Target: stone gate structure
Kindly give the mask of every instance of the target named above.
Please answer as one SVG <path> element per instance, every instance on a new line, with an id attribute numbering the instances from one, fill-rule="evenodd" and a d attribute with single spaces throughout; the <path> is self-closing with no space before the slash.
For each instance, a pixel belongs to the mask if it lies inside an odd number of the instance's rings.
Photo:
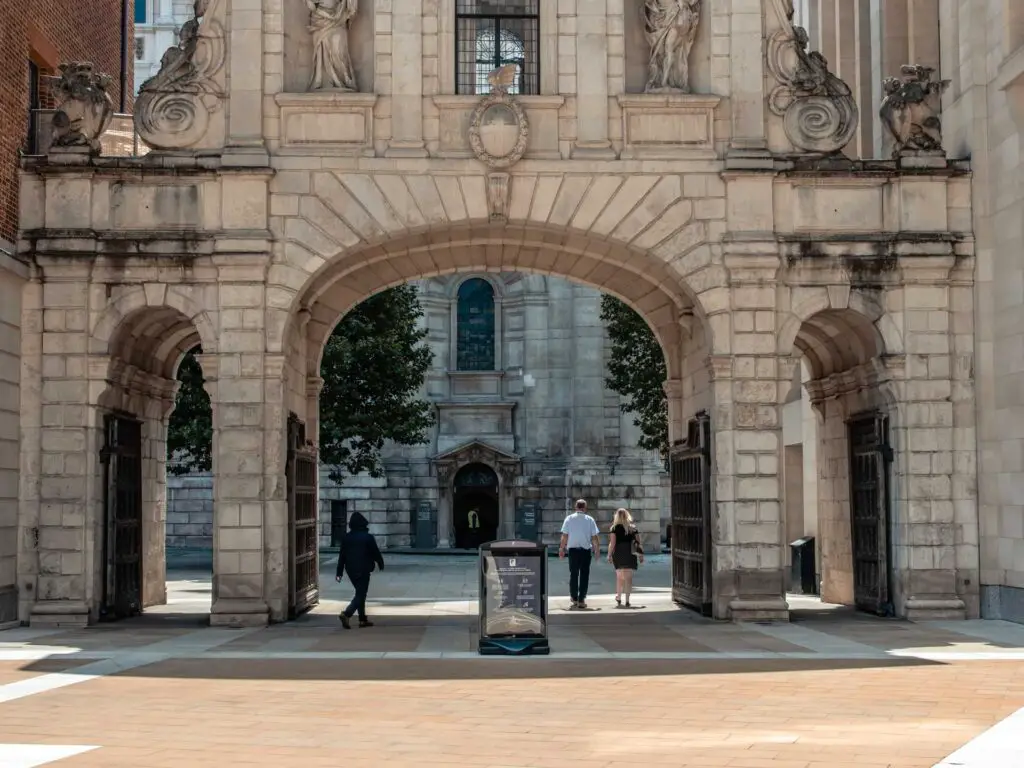
<path id="1" fill-rule="evenodd" d="M 866 107 L 808 44 L 787 0 L 634 4 L 623 0 L 449 0 L 321 4 L 314 10 L 282 0 L 204 0 L 136 101 L 136 129 L 153 150 L 146 158 L 103 158 L 70 142 L 24 164 L 20 253 L 32 272 L 24 296 L 19 615 L 27 623 L 82 623 L 164 601 L 165 434 L 179 359 L 197 343 L 214 413 L 214 625 L 286 620 L 310 578 L 301 568 L 305 456 L 316 448 L 320 356 L 327 336 L 346 311 L 374 292 L 406 281 L 471 272 L 533 272 L 564 277 L 619 297 L 644 316 L 664 349 L 672 440 L 674 588 L 721 620 L 787 619 L 781 412 L 803 359 L 819 424 L 819 504 L 823 583 L 834 599 L 911 617 L 962 617 L 979 611 L 973 389 L 973 251 L 970 167 L 920 139 L 935 123 L 904 106 L 894 114 L 896 153 L 891 159 L 863 159 L 850 149 Z M 514 476 L 514 456 L 494 468 Z M 698 438 L 706 419 L 711 442 Z"/>

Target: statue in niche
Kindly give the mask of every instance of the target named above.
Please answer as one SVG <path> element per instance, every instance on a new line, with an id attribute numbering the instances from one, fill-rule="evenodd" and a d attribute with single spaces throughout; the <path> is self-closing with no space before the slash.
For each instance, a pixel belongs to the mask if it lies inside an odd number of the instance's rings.
<path id="1" fill-rule="evenodd" d="M 331 90 L 347 92 L 356 92 L 358 88 L 349 48 L 349 26 L 358 9 L 358 0 L 305 0 L 310 12 L 310 30 L 313 42 L 313 70 L 309 90 Z"/>
<path id="2" fill-rule="evenodd" d="M 698 31 L 701 9 L 701 0 L 644 0 L 643 10 L 646 36 L 650 46 L 649 75 L 645 91 L 649 93 L 666 92 L 690 92 L 689 56 Z"/>

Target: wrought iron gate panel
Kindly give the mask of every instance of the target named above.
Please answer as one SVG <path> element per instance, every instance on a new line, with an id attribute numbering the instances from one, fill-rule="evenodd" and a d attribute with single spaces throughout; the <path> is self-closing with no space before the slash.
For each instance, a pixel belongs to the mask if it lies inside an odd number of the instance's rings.
<path id="1" fill-rule="evenodd" d="M 104 542 L 105 582 L 101 613 L 104 619 L 117 619 L 139 614 L 142 610 L 142 428 L 140 421 L 116 415 L 108 415 L 104 421 L 105 438 L 100 460 L 105 467 Z"/>
<path id="2" fill-rule="evenodd" d="M 670 454 L 671 501 L 672 592 L 674 601 L 710 616 L 711 609 L 712 540 L 711 533 L 710 440 L 710 420 L 707 411 L 701 411 L 689 423 L 686 441 L 673 447 Z"/>
<path id="3" fill-rule="evenodd" d="M 891 465 L 891 450 L 888 443 L 888 419 L 882 415 L 874 413 L 855 417 L 848 422 L 850 491 L 851 540 L 853 560 L 854 602 L 858 609 L 878 614 L 891 614 L 889 515 L 889 469 Z"/>
<path id="4" fill-rule="evenodd" d="M 315 449 L 306 443 L 304 424 L 292 416 L 288 425 L 288 453 L 287 470 L 289 525 L 289 584 L 290 588 L 289 615 L 294 618 L 312 609 L 319 601 L 319 533 L 318 510 L 318 461 Z"/>

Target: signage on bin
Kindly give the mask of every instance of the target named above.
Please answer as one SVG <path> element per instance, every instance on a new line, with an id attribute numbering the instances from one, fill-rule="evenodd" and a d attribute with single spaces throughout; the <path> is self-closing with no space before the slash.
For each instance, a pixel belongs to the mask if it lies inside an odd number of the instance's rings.
<path id="1" fill-rule="evenodd" d="M 480 605 L 480 652 L 484 654 L 545 654 L 549 652 L 547 637 L 547 592 L 546 587 L 547 547 L 531 541 L 516 540 L 486 543 L 482 546 L 480 556 L 481 578 Z"/>

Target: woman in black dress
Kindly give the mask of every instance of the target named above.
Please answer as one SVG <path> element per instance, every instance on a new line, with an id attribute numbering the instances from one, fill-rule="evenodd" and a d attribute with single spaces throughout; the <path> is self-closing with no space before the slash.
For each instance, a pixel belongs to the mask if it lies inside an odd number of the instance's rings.
<path id="1" fill-rule="evenodd" d="M 617 608 L 631 608 L 630 599 L 634 571 L 643 560 L 643 552 L 639 535 L 630 513 L 623 507 L 616 511 L 612 521 L 608 560 L 616 570 L 616 594 L 615 599 Z M 625 598 L 624 606 L 622 600 L 623 594 Z"/>

